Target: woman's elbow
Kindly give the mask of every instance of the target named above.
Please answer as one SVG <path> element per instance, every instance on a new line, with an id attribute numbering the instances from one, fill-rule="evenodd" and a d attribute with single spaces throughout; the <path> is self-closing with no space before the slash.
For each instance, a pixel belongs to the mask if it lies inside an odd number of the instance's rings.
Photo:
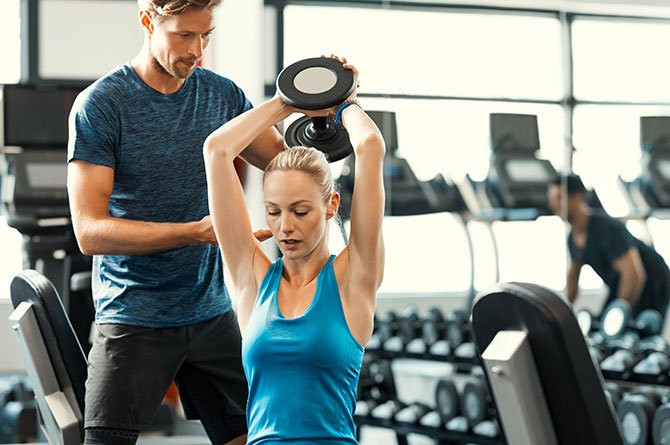
<path id="1" fill-rule="evenodd" d="M 385 142 L 380 133 L 374 132 L 365 137 L 358 145 L 355 150 L 357 156 L 364 155 L 362 154 L 371 155 L 375 154 L 382 158 L 384 157 L 386 150 Z"/>
<path id="2" fill-rule="evenodd" d="M 213 134 L 206 138 L 203 147 L 204 156 L 228 157 L 231 151 L 231 145 L 227 143 L 225 139 L 220 136 L 216 136 Z"/>

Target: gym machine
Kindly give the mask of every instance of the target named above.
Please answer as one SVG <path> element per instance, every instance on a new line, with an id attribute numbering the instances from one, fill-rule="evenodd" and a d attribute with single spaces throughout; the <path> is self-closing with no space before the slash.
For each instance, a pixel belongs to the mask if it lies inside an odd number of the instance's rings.
<path id="1" fill-rule="evenodd" d="M 478 296 L 473 307 L 472 318 L 474 336 L 498 410 L 498 414 L 508 443 L 518 445 L 534 444 L 615 445 L 624 443 L 613 410 L 604 393 L 602 376 L 595 366 L 574 314 L 567 302 L 556 294 L 538 285 L 523 283 L 504 283 L 496 286 Z"/>
<path id="2" fill-rule="evenodd" d="M 617 185 L 627 202 L 629 209 L 629 214 L 624 217 L 625 220 L 637 220 L 641 222 L 647 238 L 646 242 L 653 246 L 653 239 L 647 223 L 648 218 L 670 219 L 670 116 L 640 116 L 640 147 L 642 155 L 640 176 L 630 181 L 625 181 L 620 175 L 617 179 Z"/>
<path id="3" fill-rule="evenodd" d="M 18 84 L 2 86 L 2 102 L 4 137 L 4 146 L 0 155 L 0 208 L 9 226 L 19 231 L 23 236 L 23 268 L 38 270 L 47 276 L 54 284 L 63 300 L 63 304 L 75 321 L 80 340 L 87 339 L 93 317 L 93 308 L 90 296 L 90 278 L 91 260 L 79 251 L 71 224 L 66 185 L 66 151 L 68 135 L 68 116 L 77 94 L 85 88 L 84 84 L 63 86 Z"/>
<path id="4" fill-rule="evenodd" d="M 540 147 L 538 123 L 536 115 L 491 113 L 489 118 L 490 132 L 490 168 L 484 181 L 475 181 L 468 174 L 458 186 L 472 219 L 484 223 L 492 244 L 495 268 L 495 283 L 500 280 L 498 243 L 493 228 L 493 223 L 497 221 L 532 221 L 540 216 L 552 214 L 547 202 L 547 187 L 559 175 L 549 160 L 537 158 L 537 152 Z M 466 306 L 470 312 L 475 295 L 473 291 Z"/>
<path id="5" fill-rule="evenodd" d="M 41 428 L 50 445 L 81 445 L 83 440 L 83 424 L 85 381 L 87 376 L 87 361 L 58 294 L 52 283 L 42 274 L 33 270 L 26 270 L 16 276 L 10 286 L 11 299 L 15 309 L 9 318 L 17 337 L 30 382 L 33 386 Z M 199 435 L 140 439 L 139 443 L 161 445 L 202 445 L 210 443 L 206 436 Z M 151 430 L 169 434 L 173 433 L 176 425 L 168 405 L 162 405 L 157 412 Z"/>
<path id="6" fill-rule="evenodd" d="M 640 121 L 640 146 L 642 154 L 641 173 L 639 177 L 630 182 L 625 181 L 619 176 L 620 185 L 622 184 L 631 207 L 634 213 L 644 217 L 653 216 L 666 210 L 670 209 L 670 116 L 641 116 Z"/>

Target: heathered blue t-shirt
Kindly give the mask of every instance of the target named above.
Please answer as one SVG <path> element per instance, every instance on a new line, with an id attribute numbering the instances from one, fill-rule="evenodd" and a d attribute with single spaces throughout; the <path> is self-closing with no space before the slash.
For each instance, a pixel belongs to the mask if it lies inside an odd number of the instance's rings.
<path id="1" fill-rule="evenodd" d="M 130 64 L 125 64 L 97 81 L 78 96 L 71 113 L 68 161 L 79 160 L 114 168 L 114 186 L 109 205 L 110 216 L 138 221 L 183 223 L 200 220 L 208 214 L 207 189 L 202 149 L 206 137 L 222 124 L 252 107 L 244 94 L 232 81 L 198 66 L 177 93 L 167 95 L 157 92 L 143 82 Z M 97 323 L 113 323 L 160 328 L 192 325 L 228 312 L 231 308 L 231 302 L 223 281 L 223 265 L 217 246 L 208 244 L 195 244 L 149 255 L 96 255 L 93 259 L 93 289 Z"/>

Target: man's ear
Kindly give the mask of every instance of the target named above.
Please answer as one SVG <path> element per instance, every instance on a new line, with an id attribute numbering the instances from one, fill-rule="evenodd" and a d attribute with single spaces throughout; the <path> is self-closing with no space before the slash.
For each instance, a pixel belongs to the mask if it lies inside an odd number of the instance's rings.
<path id="1" fill-rule="evenodd" d="M 154 30 L 153 19 L 152 15 L 149 11 L 145 10 L 140 10 L 138 16 L 141 27 L 148 35 L 152 35 Z"/>

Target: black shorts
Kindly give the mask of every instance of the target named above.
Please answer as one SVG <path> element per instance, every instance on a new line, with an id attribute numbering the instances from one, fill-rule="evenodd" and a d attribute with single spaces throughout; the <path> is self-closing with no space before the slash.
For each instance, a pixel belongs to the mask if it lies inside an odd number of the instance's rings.
<path id="1" fill-rule="evenodd" d="M 141 431 L 149 426 L 172 381 L 176 381 L 187 418 L 201 419 L 207 431 L 215 427 L 219 437 L 235 438 L 247 432 L 245 413 L 248 389 L 241 361 L 241 337 L 234 311 L 221 316 L 189 327 L 159 329 L 113 324 L 98 324 L 94 343 L 89 354 L 88 378 L 86 382 L 85 411 L 85 428 L 100 427 Z M 208 428 L 207 419 L 214 425 Z"/>

